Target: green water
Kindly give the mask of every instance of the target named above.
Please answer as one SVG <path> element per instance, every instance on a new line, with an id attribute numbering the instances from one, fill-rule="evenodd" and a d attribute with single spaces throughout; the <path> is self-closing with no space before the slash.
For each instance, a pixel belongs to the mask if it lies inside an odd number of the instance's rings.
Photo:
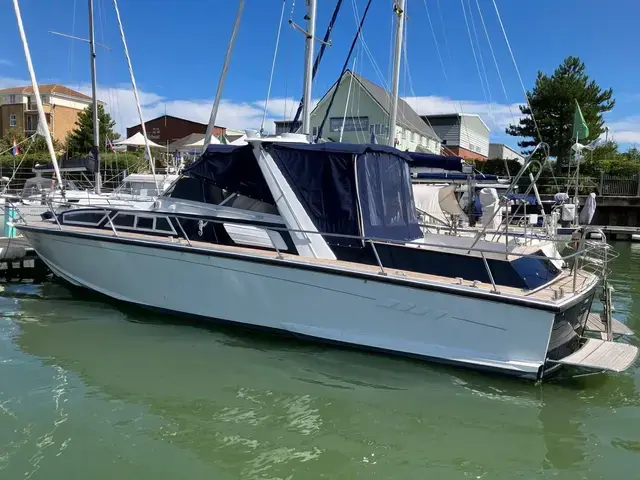
<path id="1" fill-rule="evenodd" d="M 166 323 L 168 318 L 134 310 L 125 310 L 54 283 L 38 286 L 5 286 L 0 298 L 0 479 L 364 479 L 640 479 L 640 363 L 626 374 L 557 380 L 542 386 L 440 366 L 217 329 Z M 615 265 L 616 316 L 640 332 L 640 245 L 617 244 L 620 256 Z"/>

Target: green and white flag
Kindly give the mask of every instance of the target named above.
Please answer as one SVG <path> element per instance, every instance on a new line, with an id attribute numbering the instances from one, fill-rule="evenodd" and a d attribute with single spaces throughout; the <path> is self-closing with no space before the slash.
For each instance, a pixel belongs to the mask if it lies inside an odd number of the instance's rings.
<path id="1" fill-rule="evenodd" d="M 589 129 L 587 124 L 582 113 L 579 105 L 576 99 L 575 102 L 575 107 L 573 125 L 573 129 L 572 138 L 578 140 L 586 138 L 589 136 Z"/>

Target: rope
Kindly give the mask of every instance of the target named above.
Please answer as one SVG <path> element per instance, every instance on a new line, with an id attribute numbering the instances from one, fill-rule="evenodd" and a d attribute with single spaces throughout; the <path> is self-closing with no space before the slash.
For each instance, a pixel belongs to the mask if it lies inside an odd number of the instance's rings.
<path id="1" fill-rule="evenodd" d="M 507 46 L 514 66 L 522 89 L 525 97 L 526 102 L 540 142 L 544 141 L 539 127 L 526 89 L 521 75 L 505 29 L 502 20 L 498 7 L 495 0 L 492 0 L 501 29 Z M 557 180 L 553 171 L 553 168 L 545 162 L 545 165 L 548 165 L 552 175 L 555 184 L 559 189 Z"/>
<path id="2" fill-rule="evenodd" d="M 503 35 L 511 57 L 513 63 L 522 89 L 528 106 L 531 113 L 531 117 L 540 140 L 542 143 L 543 139 L 533 112 L 527 91 L 525 87 L 513 52 L 505 29 L 502 20 L 498 7 L 495 1 L 496 0 L 492 0 L 502 31 Z"/>
<path id="3" fill-rule="evenodd" d="M 476 44 L 481 67 L 487 91 L 488 98 L 489 102 L 489 115 L 495 127 L 495 121 L 493 117 L 492 106 L 492 97 L 488 80 L 487 73 L 483 58 L 482 51 L 480 44 L 479 39 L 475 25 L 474 16 L 472 11 L 471 6 L 470 0 L 467 0 L 467 6 L 471 23 L 472 30 L 476 41 Z"/>
<path id="4" fill-rule="evenodd" d="M 130 76 L 138 114 L 145 142 L 145 150 L 147 154 L 153 178 L 156 185 L 156 190 L 161 191 L 155 174 L 155 166 L 151 152 L 144 121 L 137 89 L 137 87 L 126 40 L 118 6 L 117 0 L 113 0 L 113 3 L 120 31 L 122 42 Z"/>
<path id="5" fill-rule="evenodd" d="M 435 45 L 437 53 L 444 75 L 446 81 L 448 82 L 448 78 L 446 72 L 446 71 L 442 57 L 437 39 L 433 25 L 426 0 L 423 0 L 424 5 L 428 20 L 431 30 Z"/>
<path id="6" fill-rule="evenodd" d="M 340 131 L 339 142 L 342 142 L 343 138 L 344 128 L 346 120 L 351 92 L 351 89 L 354 75 L 352 70 L 352 75 L 350 75 L 349 87 L 346 100 L 345 108 L 343 116 L 343 120 Z M 354 71 L 356 67 L 357 55 L 354 59 L 352 68 Z M 338 88 L 338 86 L 335 87 Z"/>
<path id="7" fill-rule="evenodd" d="M 316 138 L 316 143 L 321 137 L 324 126 L 338 91 L 340 83 L 348 65 L 351 56 L 358 39 L 371 4 L 373 0 L 368 0 L 366 7 L 356 33 L 354 37 L 347 56 L 343 65 L 342 70 L 337 82 L 328 106 L 322 121 L 318 129 L 318 132 Z"/>
<path id="8" fill-rule="evenodd" d="M 15 177 L 18 171 L 30 149 L 33 144 L 33 140 L 27 147 L 26 151 L 24 152 L 20 161 L 17 167 L 15 167 L 15 160 L 14 162 L 14 166 L 13 173 L 11 177 L 3 189 L 1 193 L 4 194 Z M 29 137 L 22 142 L 20 143 L 23 143 L 30 139 L 33 139 L 36 135 L 37 134 L 33 134 L 33 135 Z"/>
<path id="9" fill-rule="evenodd" d="M 460 0 L 460 1 L 462 7 L 467 31 L 475 63 L 476 65 L 484 97 L 488 103 L 488 97 L 485 88 L 478 60 L 472 38 L 468 20 L 467 18 L 466 9 L 464 4 L 464 0 Z"/>
<path id="10" fill-rule="evenodd" d="M 271 69 L 268 86 L 263 115 L 262 120 L 260 127 L 260 134 L 262 135 L 264 131 L 264 125 L 266 118 L 270 96 L 273 78 L 278 50 L 282 26 L 285 10 L 286 4 L 286 0 L 283 0 L 282 8 L 280 18 L 280 22 L 278 27 L 275 46 Z"/>
<path id="11" fill-rule="evenodd" d="M 29 137 L 26 138 L 20 142 L 15 145 L 18 146 L 19 146 L 32 138 L 37 134 L 34 134 Z M 5 154 L 11 150 L 13 149 L 13 144 L 12 146 L 5 150 L 0 152 L 0 156 Z"/>
<path id="12" fill-rule="evenodd" d="M 69 38 L 70 46 L 68 56 L 68 80 L 71 84 L 72 73 L 73 59 L 73 48 L 75 40 Z M 72 23 L 71 36 L 75 36 L 76 12 L 76 0 L 74 0 L 73 4 L 72 17 Z"/>

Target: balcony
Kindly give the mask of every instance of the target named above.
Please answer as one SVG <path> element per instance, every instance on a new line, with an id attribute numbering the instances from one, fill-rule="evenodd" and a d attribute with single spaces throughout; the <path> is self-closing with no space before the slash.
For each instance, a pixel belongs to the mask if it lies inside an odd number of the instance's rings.
<path id="1" fill-rule="evenodd" d="M 37 105 L 35 101 L 28 101 L 26 105 L 25 106 L 25 112 L 30 112 L 32 113 L 37 112 Z M 51 113 L 51 104 L 49 103 L 44 103 L 43 101 L 43 108 L 46 114 L 47 113 Z"/>

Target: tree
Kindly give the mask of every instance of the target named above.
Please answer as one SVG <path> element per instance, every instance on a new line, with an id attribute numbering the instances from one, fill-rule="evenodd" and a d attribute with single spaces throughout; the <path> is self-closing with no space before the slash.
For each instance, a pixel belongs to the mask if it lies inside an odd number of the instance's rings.
<path id="1" fill-rule="evenodd" d="M 78 115 L 76 122 L 76 127 L 66 138 L 67 150 L 70 155 L 79 154 L 86 154 L 92 149 L 93 143 L 93 107 L 89 106 Z M 100 151 L 107 151 L 105 141 L 106 137 L 113 141 L 117 139 L 121 136 L 113 130 L 115 123 L 104 109 L 104 105 L 98 104 L 98 115 L 100 147 Z"/>
<path id="2" fill-rule="evenodd" d="M 579 104 L 589 129 L 589 138 L 581 139 L 581 143 L 588 143 L 599 137 L 603 132 L 604 120 L 602 114 L 612 109 L 615 104 L 612 88 L 603 91 L 601 87 L 585 73 L 585 65 L 578 57 L 568 56 L 550 77 L 539 70 L 533 90 L 527 93 L 531 106 L 520 106 L 521 113 L 525 116 L 515 125 L 510 125 L 506 130 L 506 134 L 525 138 L 517 143 L 525 150 L 535 146 L 540 140 L 532 115 L 532 110 L 543 141 L 550 145 L 550 155 L 558 159 L 557 165 L 566 164 L 570 158 L 571 146 L 575 140 L 571 138 L 576 99 Z"/>
<path id="3" fill-rule="evenodd" d="M 7 129 L 4 136 L 0 137 L 0 152 L 4 152 L 12 148 L 14 139 L 21 144 L 19 147 L 21 154 L 28 153 L 47 153 L 47 147 L 45 138 L 39 135 L 35 135 L 32 139 L 22 143 L 21 142 L 25 139 L 24 131 L 15 127 Z M 52 138 L 53 145 L 56 152 L 60 152 L 64 149 L 60 142 Z"/>

